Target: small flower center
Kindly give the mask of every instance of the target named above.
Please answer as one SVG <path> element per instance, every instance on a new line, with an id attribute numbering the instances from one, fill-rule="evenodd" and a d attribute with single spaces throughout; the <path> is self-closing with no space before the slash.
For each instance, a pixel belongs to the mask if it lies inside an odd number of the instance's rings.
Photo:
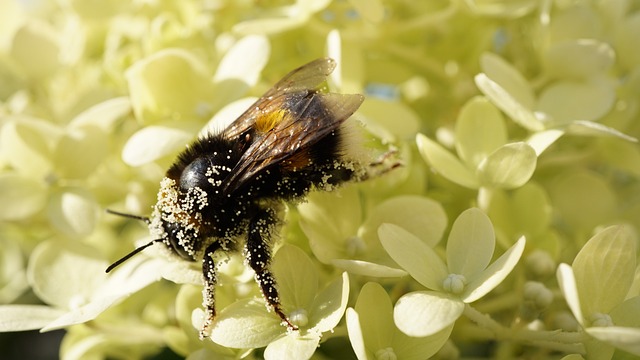
<path id="1" fill-rule="evenodd" d="M 378 360 L 394 360 L 398 359 L 392 347 L 386 347 L 388 348 L 381 349 L 375 352 L 375 359 Z"/>
<path id="2" fill-rule="evenodd" d="M 444 290 L 450 293 L 455 294 L 461 294 L 465 287 L 467 280 L 463 275 L 457 274 L 449 274 L 445 280 L 444 279 L 443 286 Z"/>
<path id="3" fill-rule="evenodd" d="M 306 310 L 304 309 L 298 309 L 289 313 L 289 319 L 291 323 L 299 327 L 303 327 L 307 325 L 309 321 L 308 314 Z"/>
<path id="4" fill-rule="evenodd" d="M 613 326 L 614 324 L 611 318 L 608 314 L 598 313 L 592 313 L 589 319 L 591 323 L 591 326 L 596 327 L 606 327 Z"/>

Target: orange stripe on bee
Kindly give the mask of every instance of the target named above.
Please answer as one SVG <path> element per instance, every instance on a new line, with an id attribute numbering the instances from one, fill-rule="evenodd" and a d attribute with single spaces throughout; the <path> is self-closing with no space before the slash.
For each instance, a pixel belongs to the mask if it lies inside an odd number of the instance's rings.
<path id="1" fill-rule="evenodd" d="M 275 111 L 266 112 L 262 113 L 256 120 L 255 125 L 255 129 L 260 132 L 266 133 L 272 129 L 278 124 L 282 122 L 288 114 L 288 111 L 284 109 L 273 110 Z"/>

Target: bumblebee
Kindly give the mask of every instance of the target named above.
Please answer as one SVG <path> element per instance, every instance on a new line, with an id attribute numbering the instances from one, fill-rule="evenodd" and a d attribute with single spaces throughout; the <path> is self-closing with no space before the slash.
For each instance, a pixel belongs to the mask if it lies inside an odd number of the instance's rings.
<path id="1" fill-rule="evenodd" d="M 323 88 L 326 78 L 335 68 L 335 61 L 328 58 L 315 60 L 292 71 L 270 89 L 237 119 L 225 129 L 198 139 L 182 152 L 161 181 L 156 204 L 149 218 L 115 212 L 110 212 L 146 221 L 154 240 L 134 250 L 107 268 L 107 273 L 137 253 L 156 243 L 162 243 L 173 253 L 187 261 L 201 261 L 204 286 L 203 301 L 206 317 L 200 332 L 201 339 L 207 337 L 216 314 L 214 296 L 217 278 L 213 255 L 217 251 L 239 251 L 241 246 L 246 262 L 255 272 L 255 279 L 267 304 L 289 329 L 297 329 L 283 311 L 279 300 L 276 280 L 270 270 L 271 249 L 277 225 L 281 222 L 281 214 L 285 203 L 299 201 L 312 189 L 329 190 L 349 180 L 363 179 L 366 172 L 356 156 L 350 156 L 346 150 L 347 136 L 344 123 L 359 107 L 364 99 L 363 95 L 327 93 Z"/>

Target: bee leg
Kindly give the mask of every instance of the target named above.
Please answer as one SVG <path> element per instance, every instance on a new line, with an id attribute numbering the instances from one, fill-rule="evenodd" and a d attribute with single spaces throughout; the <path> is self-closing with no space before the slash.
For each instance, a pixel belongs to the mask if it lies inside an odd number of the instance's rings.
<path id="1" fill-rule="evenodd" d="M 251 221 L 249 225 L 248 237 L 244 254 L 247 261 L 255 273 L 255 278 L 268 305 L 279 316 L 289 329 L 297 331 L 298 327 L 292 324 L 282 310 L 276 286 L 276 282 L 269 268 L 269 264 L 271 257 L 271 247 L 270 240 L 272 231 L 278 221 L 274 210 L 270 209 L 262 209 Z"/>
<path id="2" fill-rule="evenodd" d="M 203 277 L 204 281 L 203 296 L 203 306 L 205 310 L 205 318 L 199 334 L 201 340 L 202 340 L 210 335 L 212 322 L 215 316 L 215 299 L 214 297 L 215 287 L 217 280 L 215 265 L 213 258 L 215 251 L 221 248 L 221 242 L 216 241 L 206 248 L 203 258 Z"/>

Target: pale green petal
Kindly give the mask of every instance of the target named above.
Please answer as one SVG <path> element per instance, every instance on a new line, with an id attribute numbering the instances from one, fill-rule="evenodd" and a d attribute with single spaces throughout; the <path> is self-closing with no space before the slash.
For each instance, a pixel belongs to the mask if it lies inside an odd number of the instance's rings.
<path id="1" fill-rule="evenodd" d="M 519 261 L 525 248 L 526 240 L 522 236 L 518 241 L 501 256 L 481 273 L 475 277 L 470 279 L 461 298 L 466 303 L 470 303 L 479 299 L 495 288 L 508 276 Z"/>
<path id="2" fill-rule="evenodd" d="M 374 355 L 367 352 L 363 335 L 363 327 L 361 326 L 359 314 L 352 308 L 348 308 L 346 311 L 346 325 L 348 330 L 349 340 L 351 345 L 358 360 L 369 360 Z"/>
<path id="3" fill-rule="evenodd" d="M 394 309 L 394 321 L 397 327 L 405 334 L 411 336 L 420 337 L 432 335 L 440 331 L 453 324 L 461 315 L 465 306 L 463 302 L 456 298 L 437 292 L 424 292 L 411 292 L 401 297 L 397 302 Z"/>
<path id="4" fill-rule="evenodd" d="M 262 70 L 268 61 L 270 52 L 270 47 L 268 39 L 264 36 L 260 35 L 249 35 L 238 40 L 226 53 L 219 64 L 213 79 L 216 83 L 225 81 L 234 80 L 241 81 L 248 87 L 254 86 L 258 81 Z"/>
<path id="5" fill-rule="evenodd" d="M 436 333 L 425 337 L 417 337 L 409 336 L 399 331 L 394 335 L 393 348 L 399 359 L 412 360 L 420 360 L 429 358 L 436 354 L 444 345 L 449 339 L 455 324 L 454 323 Z"/>
<path id="6" fill-rule="evenodd" d="M 74 244 L 50 241 L 45 241 L 38 245 L 31 255 L 27 272 L 28 278 L 34 292 L 44 302 L 62 309 L 71 309 L 89 303 L 96 289 L 103 284 L 107 277 L 104 271 L 107 265 L 105 261 L 96 256 L 95 250 Z"/>
<path id="7" fill-rule="evenodd" d="M 47 189 L 44 183 L 15 173 L 5 172 L 0 175 L 0 205 L 0 220 L 17 220 L 29 218 L 43 209 L 47 200 Z"/>
<path id="8" fill-rule="evenodd" d="M 569 134 L 573 135 L 590 136 L 610 137 L 614 137 L 628 141 L 633 142 L 639 141 L 634 137 L 623 133 L 613 128 L 597 123 L 590 121 L 581 120 L 577 120 L 572 122 L 568 124 L 565 131 Z"/>
<path id="9" fill-rule="evenodd" d="M 545 150 L 559 139 L 565 132 L 564 130 L 554 129 L 550 129 L 534 133 L 525 141 L 528 145 L 534 149 L 536 156 L 540 156 Z"/>
<path id="10" fill-rule="evenodd" d="M 576 319 L 580 324 L 584 324 L 584 320 L 576 281 L 573 270 L 569 265 L 563 263 L 558 266 L 557 273 L 557 278 L 559 286 L 568 305 Z"/>
<path id="11" fill-rule="evenodd" d="M 280 299 L 285 311 L 290 311 L 300 308 L 308 310 L 318 290 L 318 273 L 311 260 L 300 248 L 292 245 L 284 244 L 277 252 L 274 257 L 272 267 L 272 272 L 277 280 Z"/>
<path id="12" fill-rule="evenodd" d="M 590 230 L 597 226 L 609 221 L 616 212 L 617 200 L 610 183 L 601 175 L 592 171 L 580 169 L 566 171 L 555 177 L 549 186 L 548 190 L 554 209 L 568 225 L 577 229 Z"/>
<path id="13" fill-rule="evenodd" d="M 612 327 L 589 327 L 584 330 L 590 335 L 601 341 L 605 342 L 635 355 L 640 356 L 640 328 Z"/>
<path id="14" fill-rule="evenodd" d="M 0 305 L 0 332 L 11 332 L 40 329 L 64 313 L 64 310 L 42 305 Z"/>
<path id="15" fill-rule="evenodd" d="M 114 128 L 117 121 L 124 117 L 132 111 L 131 101 L 130 101 L 129 97 L 117 97 L 99 103 L 87 109 L 75 117 L 69 124 L 70 128 L 98 127 L 104 133 L 110 133 Z"/>
<path id="16" fill-rule="evenodd" d="M 50 159 L 58 140 L 62 135 L 62 130 L 44 120 L 22 116 L 10 117 L 7 122 L 0 129 L 0 143 L 3 158 L 17 171 L 26 175 L 30 175 L 41 178 L 47 177 L 52 169 L 52 163 Z"/>
<path id="17" fill-rule="evenodd" d="M 232 27 L 232 32 L 243 35 L 257 34 L 268 35 L 280 33 L 301 26 L 307 19 L 307 14 L 299 14 L 302 16 L 296 17 L 278 17 L 257 19 L 239 22 Z"/>
<path id="18" fill-rule="evenodd" d="M 407 272 L 403 270 L 382 265 L 365 261 L 358 260 L 336 259 L 331 261 L 332 264 L 338 268 L 345 270 L 349 273 L 353 274 L 381 278 L 406 276 Z"/>
<path id="19" fill-rule="evenodd" d="M 168 155 L 176 153 L 184 148 L 191 139 L 193 135 L 187 131 L 179 129 L 162 126 L 149 126 L 140 130 L 131 136 L 125 145 L 122 151 L 122 157 L 125 163 L 131 166 L 139 166 L 156 160 Z"/>
<path id="20" fill-rule="evenodd" d="M 103 282 L 96 288 L 93 291 L 90 302 L 83 303 L 83 299 L 71 299 L 78 304 L 82 306 L 72 306 L 69 312 L 64 314 L 44 327 L 41 331 L 49 331 L 82 323 L 92 320 L 99 316 L 102 312 L 121 301 L 127 297 L 154 282 L 160 280 L 160 271 L 166 263 L 158 259 L 151 260 L 144 257 L 137 257 L 129 260 L 120 266 L 114 271 L 108 275 L 107 280 Z M 103 264 L 98 272 L 97 269 L 92 270 L 84 276 L 92 276 L 104 280 L 104 270 L 107 264 Z M 77 286 L 80 284 L 69 284 Z M 85 285 L 92 285 L 88 283 Z"/>
<path id="21" fill-rule="evenodd" d="M 53 190 L 47 206 L 47 213 L 51 222 L 58 230 L 71 237 L 80 237 L 89 235 L 95 227 L 99 211 L 100 210 L 93 196 L 86 188 L 64 188 Z"/>
<path id="22" fill-rule="evenodd" d="M 82 128 L 68 129 L 66 133 L 61 137 L 53 155 L 53 159 L 56 173 L 61 177 L 69 179 L 81 179 L 86 177 L 92 173 L 101 163 L 108 154 L 108 139 L 105 132 L 100 128 L 93 126 L 83 126 Z"/>
<path id="23" fill-rule="evenodd" d="M 488 98 L 499 108 L 503 111 L 515 122 L 529 131 L 540 131 L 544 129 L 544 124 L 538 119 L 530 108 L 523 104 L 499 84 L 494 81 L 482 72 L 474 77 L 476 85 L 484 95 Z"/>
<path id="24" fill-rule="evenodd" d="M 227 104 L 214 115 L 200 132 L 198 136 L 203 137 L 209 134 L 217 134 L 228 127 L 231 123 L 241 116 L 244 112 L 248 110 L 253 103 L 258 99 L 254 97 L 250 97 L 237 100 Z"/>
<path id="25" fill-rule="evenodd" d="M 293 333 L 275 340 L 267 346 L 264 352 L 264 360 L 275 360 L 298 359 L 302 360 L 311 358 L 318 347 L 320 339 L 320 336 L 315 336 L 312 334 L 306 334 L 300 337 L 299 333 Z"/>
<path id="26" fill-rule="evenodd" d="M 495 150 L 507 142 L 507 131 L 505 123 L 501 113 L 496 107 L 483 97 L 475 97 L 467 101 L 460 111 L 455 125 L 456 147 L 457 154 L 463 160 L 469 168 L 475 168 L 479 165 L 481 161 Z"/>
<path id="27" fill-rule="evenodd" d="M 511 64 L 498 55 L 488 52 L 481 54 L 480 61 L 480 66 L 483 73 L 498 85 L 512 97 L 518 103 L 527 109 L 531 109 L 535 103 L 535 95 L 533 90 L 527 79 L 522 74 L 522 73 Z"/>
<path id="28" fill-rule="evenodd" d="M 618 56 L 620 64 L 628 69 L 632 69 L 640 64 L 640 49 L 637 45 L 637 35 L 640 31 L 640 16 L 637 12 L 626 16 L 617 27 L 615 33 L 616 55 Z"/>
<path id="29" fill-rule="evenodd" d="M 44 21 L 38 21 L 34 17 L 20 27 L 15 33 L 10 53 L 12 58 L 28 76 L 35 77 L 43 77 L 52 74 L 60 65 L 59 58 L 60 54 L 59 39 L 57 37 L 56 30 Z"/>
<path id="30" fill-rule="evenodd" d="M 363 240 L 357 236 L 358 228 L 362 221 L 362 211 L 360 207 L 360 195 L 355 187 L 346 187 L 335 193 L 324 193 L 318 192 L 308 195 L 308 201 L 298 206 L 298 210 L 301 216 L 300 226 L 309 240 L 309 244 L 314 255 L 323 263 L 329 263 L 334 259 L 347 258 L 362 256 Z"/>
<path id="31" fill-rule="evenodd" d="M 587 316 L 594 313 L 607 313 L 624 300 L 632 284 L 636 265 L 636 251 L 635 240 L 629 230 L 624 226 L 611 226 L 601 231 L 589 240 L 582 248 L 574 260 L 572 266 L 580 296 L 582 300 L 582 308 Z"/>
<path id="32" fill-rule="evenodd" d="M 126 76 L 133 108 L 136 117 L 146 123 L 169 119 L 178 120 L 188 120 L 208 118 L 211 114 L 211 105 L 215 98 L 215 94 L 209 71 L 205 65 L 195 56 L 190 52 L 180 49 L 165 49 L 137 62 L 127 70 Z"/>
<path id="33" fill-rule="evenodd" d="M 456 157 L 436 142 L 431 140 L 422 134 L 418 134 L 416 137 L 418 148 L 423 158 L 439 173 L 444 177 L 453 182 L 462 186 L 473 189 L 476 189 L 480 186 L 473 172 L 469 169 Z"/>
<path id="34" fill-rule="evenodd" d="M 615 52 L 609 44 L 593 39 L 578 39 L 554 44 L 545 52 L 543 61 L 547 71 L 550 76 L 566 78 L 586 78 L 598 73 L 602 73 L 609 69 L 613 64 L 615 60 Z"/>
<path id="35" fill-rule="evenodd" d="M 420 120 L 416 113 L 410 108 L 401 102 L 384 100 L 371 97 L 363 102 L 358 111 L 359 118 L 363 123 L 366 130 L 382 140 L 384 143 L 407 139 L 412 137 L 419 129 Z"/>
<path id="36" fill-rule="evenodd" d="M 465 0 L 471 10 L 475 13 L 482 16 L 492 16 L 508 18 L 518 18 L 530 13 L 540 5 L 536 0 L 509 0 L 505 1 L 483 0 Z"/>
<path id="37" fill-rule="evenodd" d="M 536 168 L 537 158 L 535 151 L 530 146 L 523 142 L 504 145 L 492 153 L 482 162 L 478 168 L 478 177 L 484 186 L 509 189 L 519 187 L 525 184 L 531 177 Z"/>
<path id="38" fill-rule="evenodd" d="M 575 120 L 586 120 L 591 121 L 599 119 L 610 111 L 615 101 L 616 96 L 614 86 L 611 80 L 603 77 L 593 77 L 584 81 L 571 81 L 567 80 L 558 82 L 548 87 L 541 94 L 536 109 L 550 116 L 555 123 L 562 124 Z"/>
<path id="39" fill-rule="evenodd" d="M 313 302 L 309 316 L 309 323 L 315 325 L 309 330 L 319 333 L 330 331 L 337 326 L 343 316 L 346 309 L 349 296 L 349 278 L 347 273 L 343 272 L 341 276 L 333 281 L 323 290 L 316 297 Z"/>
<path id="40" fill-rule="evenodd" d="M 486 268 L 492 258 L 495 247 L 495 235 L 492 223 L 486 214 L 479 209 L 475 208 L 471 208 L 461 213 L 455 221 L 452 226 L 447 243 L 447 265 L 449 273 L 462 275 L 469 279 L 481 272 Z"/>
<path id="41" fill-rule="evenodd" d="M 447 216 L 441 204 L 433 200 L 423 196 L 406 195 L 393 197 L 376 206 L 371 212 L 369 216 L 361 228 L 361 234 L 363 238 L 368 239 L 371 235 L 375 236 L 381 224 L 388 223 L 397 225 L 408 231 L 417 237 L 426 244 L 433 247 L 441 240 L 447 225 Z"/>
<path id="42" fill-rule="evenodd" d="M 224 308 L 217 316 L 214 322 L 211 334 L 211 339 L 218 344 L 228 347 L 237 348 L 256 348 L 265 346 L 286 332 L 286 328 L 280 325 L 281 320 L 277 316 L 272 313 L 267 312 L 264 301 L 260 301 L 250 299 L 238 301 Z"/>
<path id="43" fill-rule="evenodd" d="M 0 304 L 8 304 L 12 303 L 24 293 L 29 287 L 26 275 L 26 266 L 21 247 L 22 240 L 12 232 L 2 230 L 0 238 Z"/>
<path id="44" fill-rule="evenodd" d="M 378 283 L 368 282 L 362 287 L 355 306 L 355 310 L 359 316 L 360 327 L 364 340 L 365 348 L 371 353 L 375 353 L 377 350 L 392 346 L 394 336 L 395 328 L 393 317 L 393 306 L 386 291 Z"/>
<path id="45" fill-rule="evenodd" d="M 392 258 L 396 262 L 416 280 L 426 287 L 431 289 L 438 290 L 442 289 L 442 282 L 449 272 L 445 264 L 433 249 L 409 232 L 398 226 L 393 224 L 383 224 L 379 227 L 378 234 L 382 245 Z"/>

